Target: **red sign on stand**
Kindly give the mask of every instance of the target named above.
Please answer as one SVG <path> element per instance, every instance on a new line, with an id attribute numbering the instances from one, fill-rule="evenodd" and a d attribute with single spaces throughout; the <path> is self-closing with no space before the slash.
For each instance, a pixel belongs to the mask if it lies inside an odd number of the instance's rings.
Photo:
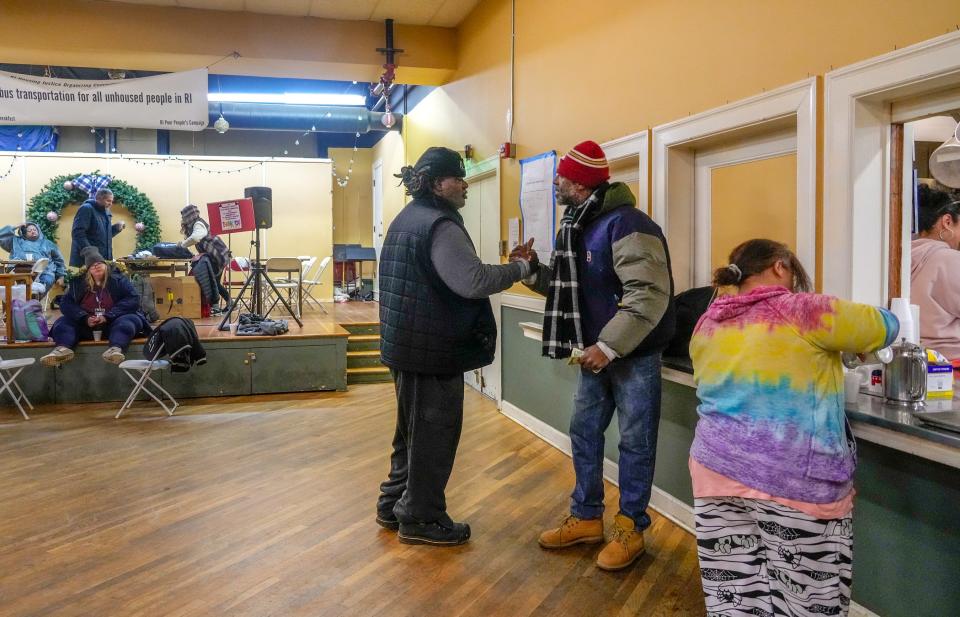
<path id="1" fill-rule="evenodd" d="M 253 201 L 250 197 L 232 200 L 207 203 L 209 220 L 212 234 L 217 235 L 228 234 L 247 231 L 254 231 L 256 227 L 253 205 Z"/>

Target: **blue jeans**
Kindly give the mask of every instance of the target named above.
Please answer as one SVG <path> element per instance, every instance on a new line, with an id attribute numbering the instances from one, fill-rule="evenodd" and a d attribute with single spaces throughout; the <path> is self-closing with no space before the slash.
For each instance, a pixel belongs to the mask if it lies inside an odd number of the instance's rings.
<path id="1" fill-rule="evenodd" d="M 604 433 L 617 409 L 620 436 L 619 451 L 619 466 L 620 512 L 633 520 L 640 531 L 652 524 L 646 510 L 652 489 L 661 399 L 661 355 L 632 356 L 615 360 L 599 373 L 581 369 L 570 428 L 576 483 L 571 499 L 571 513 L 582 520 L 602 517 L 604 489 L 603 485 Z"/>

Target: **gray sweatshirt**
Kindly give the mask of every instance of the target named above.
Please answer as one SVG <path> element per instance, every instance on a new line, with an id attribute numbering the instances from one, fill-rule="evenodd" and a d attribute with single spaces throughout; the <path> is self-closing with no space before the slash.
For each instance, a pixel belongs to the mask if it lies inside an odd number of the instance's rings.
<path id="1" fill-rule="evenodd" d="M 509 288 L 514 283 L 530 275 L 531 269 L 528 261 L 519 261 L 506 264 L 490 265 L 481 262 L 469 238 L 457 224 L 452 221 L 446 220 L 439 223 L 434 231 L 431 249 L 431 259 L 434 267 L 443 282 L 456 294 L 468 299 L 481 299 Z"/>

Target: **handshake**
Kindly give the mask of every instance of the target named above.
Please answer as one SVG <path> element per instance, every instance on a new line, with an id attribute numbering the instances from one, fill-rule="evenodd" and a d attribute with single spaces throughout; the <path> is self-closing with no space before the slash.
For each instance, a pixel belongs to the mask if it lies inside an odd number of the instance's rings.
<path id="1" fill-rule="evenodd" d="M 534 239 L 530 238 L 526 243 L 519 244 L 513 248 L 509 255 L 509 261 L 512 262 L 522 260 L 528 261 L 531 267 L 531 270 L 535 271 L 539 262 L 538 255 L 533 249 Z"/>

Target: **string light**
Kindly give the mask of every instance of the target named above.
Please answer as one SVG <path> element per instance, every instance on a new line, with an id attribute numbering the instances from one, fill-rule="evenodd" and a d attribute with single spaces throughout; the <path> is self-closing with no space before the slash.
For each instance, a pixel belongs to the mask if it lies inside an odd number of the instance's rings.
<path id="1" fill-rule="evenodd" d="M 16 161 L 17 157 L 11 157 L 11 161 L 9 166 L 5 173 L 0 176 L 0 180 L 4 180 L 13 172 L 13 168 Z"/>

